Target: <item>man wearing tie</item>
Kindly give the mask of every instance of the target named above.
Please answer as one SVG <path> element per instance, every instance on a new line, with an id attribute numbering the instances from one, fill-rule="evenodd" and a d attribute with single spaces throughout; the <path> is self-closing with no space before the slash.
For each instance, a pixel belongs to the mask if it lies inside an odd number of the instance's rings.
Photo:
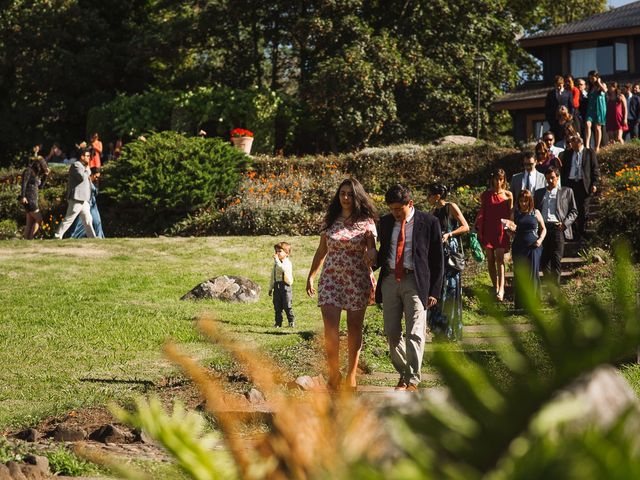
<path id="1" fill-rule="evenodd" d="M 593 150 L 584 146 L 582 138 L 578 136 L 573 136 L 569 138 L 570 149 L 566 150 L 560 156 L 562 168 L 561 173 L 562 184 L 572 189 L 574 194 L 578 212 L 576 235 L 576 239 L 585 236 L 586 226 L 586 221 L 588 217 L 590 197 L 596 192 L 600 177 L 599 167 L 596 154 Z"/>
<path id="2" fill-rule="evenodd" d="M 547 232 L 542 244 L 543 248 L 540 264 L 540 269 L 545 271 L 545 277 L 552 275 L 556 284 L 559 285 L 561 276 L 561 262 L 564 252 L 565 238 L 570 241 L 573 237 L 572 224 L 578 215 L 573 191 L 567 187 L 560 187 L 558 184 L 560 172 L 556 166 L 551 166 L 546 174 L 547 187 L 536 190 L 534 194 L 534 205 L 541 213 Z"/>
<path id="3" fill-rule="evenodd" d="M 384 331 L 389 344 L 391 361 L 400 376 L 396 390 L 416 391 L 421 378 L 421 369 L 427 326 L 427 309 L 435 305 L 441 292 L 444 270 L 442 235 L 438 219 L 429 213 L 414 209 L 411 191 L 402 185 L 395 185 L 386 192 L 385 199 L 391 213 L 381 218 L 379 232 L 380 246 L 376 268 L 382 268 L 376 290 L 376 301 L 383 304 Z M 405 331 L 403 339 L 402 321 L 403 313 L 405 318 Z"/>
<path id="4" fill-rule="evenodd" d="M 522 154 L 522 159 L 524 171 L 516 174 L 511 179 L 510 189 L 513 194 L 513 198 L 517 199 L 521 191 L 525 189 L 530 191 L 532 194 L 537 190 L 545 187 L 546 183 L 545 175 L 534 168 L 536 163 L 534 153 L 529 151 Z M 518 209 L 518 202 L 514 202 L 514 213 L 517 213 Z"/>
<path id="5" fill-rule="evenodd" d="M 554 80 L 555 88 L 548 92 L 545 102 L 545 118 L 549 125 L 551 130 L 554 134 L 555 138 L 563 138 L 561 128 L 557 116 L 558 108 L 561 106 L 566 106 L 570 114 L 573 114 L 574 108 L 572 94 L 564 88 L 564 76 L 556 75 Z"/>

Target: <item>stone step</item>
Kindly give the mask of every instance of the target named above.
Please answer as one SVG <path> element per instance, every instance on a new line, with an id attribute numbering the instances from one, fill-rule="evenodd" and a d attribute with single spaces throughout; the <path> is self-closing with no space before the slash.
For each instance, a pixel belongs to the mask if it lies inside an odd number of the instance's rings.
<path id="1" fill-rule="evenodd" d="M 565 279 L 569 278 L 573 276 L 575 272 L 571 270 L 563 270 L 561 273 L 561 279 Z M 514 273 L 513 271 L 507 271 L 509 272 L 505 272 L 505 279 L 509 279 L 509 280 L 513 279 Z M 544 277 L 544 272 L 540 271 L 539 274 L 540 277 Z"/>
<path id="2" fill-rule="evenodd" d="M 479 324 L 477 325 L 469 325 L 463 327 L 463 334 L 497 334 L 504 332 L 505 330 L 501 325 L 497 324 Z M 533 330 L 533 326 L 528 323 L 521 323 L 517 324 L 512 324 L 508 327 L 518 332 L 527 332 Z M 482 335 L 475 335 L 480 336 Z"/>

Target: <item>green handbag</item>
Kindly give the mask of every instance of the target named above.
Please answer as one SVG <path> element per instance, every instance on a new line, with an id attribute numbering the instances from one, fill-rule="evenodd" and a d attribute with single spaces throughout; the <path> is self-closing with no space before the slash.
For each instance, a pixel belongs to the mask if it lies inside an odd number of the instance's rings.
<path id="1" fill-rule="evenodd" d="M 478 262 L 483 262 L 485 258 L 485 255 L 482 247 L 480 243 L 476 231 L 469 234 L 470 246 L 473 258 Z"/>

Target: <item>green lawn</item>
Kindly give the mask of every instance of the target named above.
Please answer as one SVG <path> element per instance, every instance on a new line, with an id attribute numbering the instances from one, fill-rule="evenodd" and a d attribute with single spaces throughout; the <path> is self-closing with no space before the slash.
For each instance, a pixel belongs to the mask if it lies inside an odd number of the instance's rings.
<path id="1" fill-rule="evenodd" d="M 273 319 L 271 300 L 266 294 L 275 237 L 245 237 L 240 238 L 195 238 L 121 239 L 70 241 L 0 241 L 0 365 L 0 428 L 32 423 L 41 417 L 92 404 L 101 404 L 110 398 L 123 400 L 143 389 L 145 383 L 153 382 L 175 370 L 161 355 L 160 347 L 167 338 L 173 338 L 189 354 L 214 365 L 226 365 L 225 357 L 198 335 L 192 319 L 204 312 L 213 312 L 222 322 L 223 328 L 241 341 L 282 356 L 290 370 L 321 369 L 322 365 L 310 365 L 297 358 L 288 358 L 287 353 L 292 351 L 304 356 L 304 349 L 289 347 L 309 344 L 321 325 L 318 308 L 304 293 L 304 281 L 317 238 L 292 238 L 295 282 L 294 309 L 299 317 L 296 330 L 272 329 Z M 222 274 L 246 275 L 264 287 L 259 303 L 245 305 L 206 301 L 201 302 L 179 301 L 180 296 L 205 279 Z"/>
<path id="2" fill-rule="evenodd" d="M 124 403 L 164 376 L 175 374 L 177 369 L 162 357 L 161 346 L 168 337 L 174 339 L 186 353 L 223 372 L 234 368 L 227 355 L 202 339 L 194 327 L 193 319 L 202 313 L 212 312 L 232 339 L 267 352 L 290 376 L 322 373 L 324 365 L 321 353 L 322 323 L 315 299 L 308 298 L 304 291 L 307 272 L 318 241 L 317 237 L 262 237 L 118 239 L 67 241 L 0 241 L 0 429 L 37 423 L 40 418 L 89 405 L 101 405 L 112 399 Z M 280 240 L 289 240 L 293 245 L 292 258 L 294 266 L 294 307 L 297 317 L 297 328 L 274 329 L 271 300 L 266 294 L 271 267 L 272 245 Z M 254 304 L 227 304 L 211 301 L 196 302 L 179 300 L 180 296 L 205 279 L 223 274 L 247 275 L 264 288 L 260 301 Z M 392 372 L 382 334 L 382 316 L 379 308 L 372 307 L 367 310 L 363 364 L 369 370 Z M 485 314 L 471 293 L 465 296 L 464 324 L 468 325 L 495 322 Z M 488 276 L 481 265 L 474 264 L 465 271 L 465 284 L 477 288 L 489 285 Z M 430 373 L 429 360 L 432 347 L 428 345 L 423 370 Z M 525 322 L 524 316 L 509 316 L 508 321 Z"/>

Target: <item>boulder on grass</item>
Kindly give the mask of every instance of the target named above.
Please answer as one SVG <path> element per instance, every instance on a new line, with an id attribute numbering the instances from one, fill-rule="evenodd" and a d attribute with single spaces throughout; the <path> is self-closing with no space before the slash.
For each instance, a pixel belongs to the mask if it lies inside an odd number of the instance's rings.
<path id="1" fill-rule="evenodd" d="M 257 302 L 259 299 L 261 288 L 258 284 L 248 278 L 231 275 L 222 275 L 203 282 L 181 297 L 181 300 L 185 300 L 216 299 L 228 302 L 235 302 L 250 303 Z"/>
<path id="2" fill-rule="evenodd" d="M 436 145 L 469 145 L 474 144 L 477 140 L 475 137 L 459 135 L 448 135 L 435 140 L 434 143 Z"/>

